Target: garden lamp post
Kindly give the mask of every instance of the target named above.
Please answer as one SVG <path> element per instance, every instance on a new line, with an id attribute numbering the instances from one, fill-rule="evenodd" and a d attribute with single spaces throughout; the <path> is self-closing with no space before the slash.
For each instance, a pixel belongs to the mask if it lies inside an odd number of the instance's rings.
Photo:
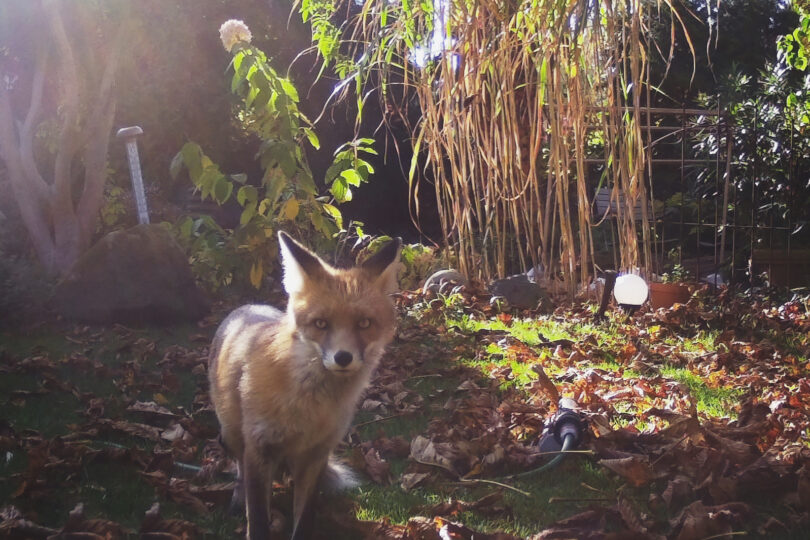
<path id="1" fill-rule="evenodd" d="M 631 315 L 637 309 L 646 301 L 648 294 L 648 286 L 644 279 L 637 275 L 633 274 L 623 274 L 616 278 L 614 290 L 614 296 L 618 304 Z"/>
<path id="2" fill-rule="evenodd" d="M 127 152 L 133 190 L 135 198 L 139 224 L 148 224 L 149 220 L 148 211 L 142 175 L 137 146 L 137 137 L 143 134 L 142 128 L 138 126 L 133 126 L 119 129 L 115 137 L 124 140 Z"/>

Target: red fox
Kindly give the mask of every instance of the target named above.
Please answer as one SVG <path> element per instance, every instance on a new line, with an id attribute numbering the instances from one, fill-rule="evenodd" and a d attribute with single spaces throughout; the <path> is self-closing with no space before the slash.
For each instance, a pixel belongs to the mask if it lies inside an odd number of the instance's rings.
<path id="1" fill-rule="evenodd" d="M 350 269 L 335 269 L 283 232 L 278 233 L 283 270 L 283 285 L 289 297 L 286 313 L 265 305 L 245 305 L 232 312 L 220 325 L 213 340 L 209 360 L 210 392 L 225 446 L 236 458 L 238 475 L 233 505 L 245 498 L 249 540 L 270 538 L 268 513 L 273 476 L 280 465 L 287 465 L 293 480 L 293 538 L 305 538 L 306 514 L 319 479 L 348 482 L 347 471 L 329 460 L 332 451 L 347 432 L 361 393 L 365 389 L 386 345 L 394 338 L 396 318 L 391 293 L 395 292 L 401 240 L 393 240 L 361 265 Z"/>

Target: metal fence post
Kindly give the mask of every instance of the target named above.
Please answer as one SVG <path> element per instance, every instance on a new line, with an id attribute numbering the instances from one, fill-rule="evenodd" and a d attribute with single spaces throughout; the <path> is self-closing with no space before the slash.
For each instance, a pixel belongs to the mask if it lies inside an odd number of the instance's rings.
<path id="1" fill-rule="evenodd" d="M 137 137 L 143 134 L 143 130 L 138 126 L 132 126 L 120 129 L 117 133 L 116 137 L 124 140 L 127 152 L 132 184 L 137 208 L 138 220 L 139 224 L 149 224 L 149 217 L 142 175 L 137 146 Z"/>

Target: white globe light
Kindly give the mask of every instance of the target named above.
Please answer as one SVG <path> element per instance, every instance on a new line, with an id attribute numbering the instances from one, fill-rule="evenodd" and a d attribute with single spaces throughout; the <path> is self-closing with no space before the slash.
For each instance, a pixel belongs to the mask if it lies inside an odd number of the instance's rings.
<path id="1" fill-rule="evenodd" d="M 625 306 L 640 306 L 646 301 L 648 294 L 648 286 L 643 278 L 634 274 L 622 274 L 616 280 L 614 291 L 614 296 L 618 304 Z"/>

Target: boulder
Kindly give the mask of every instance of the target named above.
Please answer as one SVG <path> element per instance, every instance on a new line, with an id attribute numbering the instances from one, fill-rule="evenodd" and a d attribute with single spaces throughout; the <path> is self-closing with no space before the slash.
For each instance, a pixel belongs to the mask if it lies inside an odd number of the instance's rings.
<path id="1" fill-rule="evenodd" d="M 141 324 L 192 321 L 200 318 L 209 310 L 209 301 L 196 285 L 185 253 L 166 229 L 158 225 L 141 224 L 131 228 L 107 234 L 83 255 L 57 287 L 54 298 L 54 308 L 65 317 L 87 322 L 108 323 L 116 322 Z"/>
<path id="2" fill-rule="evenodd" d="M 537 265 L 529 269 L 525 274 L 530 281 L 536 283 L 540 283 L 544 280 L 545 276 L 545 272 L 544 268 L 542 264 L 537 264 Z"/>
<path id="3" fill-rule="evenodd" d="M 545 290 L 538 284 L 530 280 L 526 274 L 518 274 L 501 279 L 495 280 L 490 284 L 490 291 L 494 297 L 502 297 L 513 307 L 520 309 L 536 309 L 541 302 L 545 305 L 550 305 L 550 300 Z"/>
<path id="4" fill-rule="evenodd" d="M 423 291 L 430 291 L 439 292 L 455 286 L 466 286 L 468 282 L 467 278 L 462 274 L 456 270 L 452 269 L 447 269 L 443 270 L 439 270 L 427 278 L 422 288 Z M 445 283 L 450 286 L 446 288 Z"/>

